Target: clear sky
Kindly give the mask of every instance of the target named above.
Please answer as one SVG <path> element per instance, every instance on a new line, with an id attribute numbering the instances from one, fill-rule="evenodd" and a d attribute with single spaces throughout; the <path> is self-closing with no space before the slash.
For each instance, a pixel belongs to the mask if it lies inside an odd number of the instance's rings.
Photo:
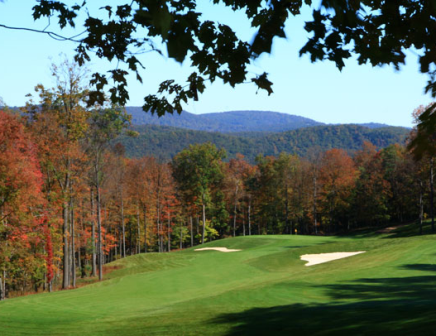
<path id="1" fill-rule="evenodd" d="M 310 8 L 300 16 L 290 19 L 286 29 L 288 39 L 275 39 L 272 55 L 263 55 L 254 62 L 250 70 L 251 74 L 267 72 L 273 84 L 274 95 L 268 96 L 266 92 L 256 92 L 256 88 L 250 84 L 239 85 L 235 89 L 217 82 L 209 86 L 205 93 L 199 97 L 199 101 L 185 106 L 185 110 L 195 113 L 220 112 L 234 110 L 267 110 L 299 115 L 327 123 L 352 123 L 375 122 L 408 127 L 412 125 L 411 113 L 417 106 L 431 102 L 431 97 L 423 93 L 428 77 L 420 74 L 416 56 L 409 52 L 406 65 L 398 72 L 391 67 L 373 68 L 369 65 L 359 66 L 354 59 L 348 60 L 344 69 L 340 73 L 333 63 L 325 61 L 312 64 L 307 56 L 299 57 L 298 52 L 307 39 L 307 33 L 303 30 L 304 22 L 310 19 Z M 22 31 L 16 31 L 0 28 L 0 96 L 10 106 L 21 106 L 27 101 L 26 94 L 32 93 L 35 85 L 41 83 L 48 87 L 53 85 L 49 69 L 51 63 L 61 61 L 61 53 L 73 58 L 75 43 L 55 41 L 46 35 Z M 129 80 L 130 106 L 142 106 L 144 96 L 155 93 L 160 82 L 167 79 L 184 80 L 191 70 L 187 64 L 181 64 L 154 53 L 140 55 L 140 60 L 146 68 L 142 74 L 145 84 L 140 84 L 133 78 Z M 42 29 L 47 26 L 47 20 L 33 21 L 31 8 L 37 2 L 33 0 L 2 0 L 0 4 L 0 24 L 5 24 L 10 26 Z M 207 0 L 199 1 L 205 18 L 217 19 L 233 27 L 243 39 L 250 41 L 253 35 L 248 22 L 242 15 L 223 8 L 211 5 Z M 112 68 L 110 64 L 94 59 L 89 70 L 103 72 Z M 91 8 L 94 15 L 98 10 L 99 5 L 121 2 L 111 0 L 99 1 L 89 1 L 95 7 Z M 56 31 L 56 24 L 54 20 L 48 30 Z M 75 31 L 67 30 L 62 35 L 73 35 Z"/>

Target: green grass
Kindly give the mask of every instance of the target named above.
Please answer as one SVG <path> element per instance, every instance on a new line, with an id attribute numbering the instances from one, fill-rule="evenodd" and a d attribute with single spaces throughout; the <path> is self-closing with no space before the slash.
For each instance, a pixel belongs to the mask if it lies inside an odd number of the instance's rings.
<path id="1" fill-rule="evenodd" d="M 347 237 L 283 236 L 258 236 L 231 238 L 204 245 L 243 249 L 241 252 L 225 253 L 210 251 L 196 252 L 192 249 L 165 254 L 143 254 L 116 261 L 111 266 L 123 267 L 108 274 L 107 280 L 74 290 L 28 296 L 0 302 L 0 335 L 274 335 L 327 335 L 332 334 L 355 335 L 429 335 L 434 333 L 436 318 L 436 235 L 416 236 L 406 234 L 409 229 L 401 228 L 400 232 L 387 235 L 364 234 Z M 301 254 L 362 250 L 367 252 L 356 256 L 309 267 L 300 258 Z"/>

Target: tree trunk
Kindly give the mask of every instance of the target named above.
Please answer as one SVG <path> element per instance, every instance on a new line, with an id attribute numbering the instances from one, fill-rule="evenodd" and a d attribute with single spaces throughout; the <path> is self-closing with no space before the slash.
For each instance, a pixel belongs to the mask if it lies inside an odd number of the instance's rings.
<path id="1" fill-rule="evenodd" d="M 5 300 L 6 296 L 5 294 L 6 292 L 6 274 L 5 269 L 3 269 L 2 274 L 2 276 L 0 276 L 0 301 Z"/>
<path id="2" fill-rule="evenodd" d="M 313 187 L 314 185 L 313 194 L 313 211 L 314 223 L 315 235 L 317 235 L 318 234 L 317 229 L 317 191 L 317 180 L 315 176 L 313 179 Z"/>
<path id="3" fill-rule="evenodd" d="M 248 228 L 249 236 L 251 236 L 251 196 L 249 197 L 248 214 Z"/>
<path id="4" fill-rule="evenodd" d="M 162 252 L 163 247 L 162 245 L 161 236 L 160 219 L 161 215 L 160 210 L 160 191 L 158 188 L 157 197 L 157 202 L 156 206 L 157 210 L 157 222 L 158 248 L 159 252 Z"/>
<path id="5" fill-rule="evenodd" d="M 69 255 L 68 240 L 69 233 L 68 220 L 69 212 L 68 201 L 65 200 L 63 203 L 63 254 L 64 252 L 63 259 L 63 282 L 62 289 L 66 289 L 69 288 L 69 271 L 70 273 L 69 263 L 70 253 Z"/>
<path id="6" fill-rule="evenodd" d="M 193 227 L 193 220 L 191 215 L 190 218 L 190 229 L 191 233 L 190 231 L 191 235 L 191 247 L 195 246 L 194 245 Z"/>
<path id="7" fill-rule="evenodd" d="M 148 249 L 147 240 L 147 224 L 146 209 L 146 205 L 143 206 L 143 210 L 144 228 L 144 251 L 146 254 Z"/>
<path id="8" fill-rule="evenodd" d="M 125 258 L 126 256 L 126 240 L 125 229 L 125 225 L 124 210 L 123 197 L 121 197 L 121 215 L 122 233 L 122 252 L 120 250 L 120 254 L 122 253 L 122 257 Z"/>
<path id="9" fill-rule="evenodd" d="M 432 232 L 436 231 L 435 230 L 434 211 L 434 158 L 432 157 L 430 161 L 430 214 L 431 218 Z"/>
<path id="10" fill-rule="evenodd" d="M 97 275 L 97 265 L 96 246 L 95 236 L 96 234 L 95 226 L 94 209 L 95 209 L 94 204 L 94 196 L 93 189 L 91 186 L 91 209 L 92 229 L 92 235 L 91 239 L 92 247 L 92 272 L 91 276 L 94 277 Z"/>
<path id="11" fill-rule="evenodd" d="M 78 232 L 78 237 L 79 245 L 77 251 L 78 251 L 78 255 L 77 259 L 78 265 L 77 265 L 81 275 L 81 277 L 83 277 L 82 274 L 83 274 L 82 267 L 81 252 L 80 239 L 80 235 Z"/>
<path id="12" fill-rule="evenodd" d="M 289 203 L 288 194 L 288 190 L 287 181 L 285 184 L 285 194 L 286 192 L 285 199 L 285 227 L 288 232 L 286 233 L 290 234 L 294 234 L 294 230 L 292 226 L 292 228 L 290 228 L 289 223 Z"/>
<path id="13" fill-rule="evenodd" d="M 130 220 L 129 223 L 129 234 L 130 232 L 129 237 L 129 248 L 130 256 L 134 255 L 133 254 L 133 243 L 132 238 L 133 240 L 132 224 Z"/>
<path id="14" fill-rule="evenodd" d="M 236 194 L 235 192 L 235 197 L 234 210 L 233 227 L 233 237 L 237 236 L 236 235 L 236 227 L 237 211 L 237 199 Z"/>
<path id="15" fill-rule="evenodd" d="M 183 234 L 182 227 L 183 229 L 182 225 L 182 222 L 180 222 L 180 249 L 184 248 L 183 247 Z"/>
<path id="16" fill-rule="evenodd" d="M 204 244 L 205 232 L 206 221 L 205 206 L 205 202 L 204 197 L 203 195 L 202 202 L 202 211 L 203 219 L 202 236 L 202 244 Z"/>
<path id="17" fill-rule="evenodd" d="M 137 253 L 140 254 L 141 247 L 140 240 L 141 235 L 140 232 L 140 208 L 138 203 L 137 210 L 137 243 Z"/>
<path id="18" fill-rule="evenodd" d="M 102 239 L 102 232 L 101 211 L 101 202 L 100 187 L 99 183 L 98 170 L 96 166 L 96 175 L 97 181 L 96 179 L 97 203 L 97 222 L 98 236 L 97 249 L 98 257 L 99 277 L 99 281 L 103 280 L 103 260 Z"/>
<path id="19" fill-rule="evenodd" d="M 75 232 L 74 223 L 75 225 L 74 218 L 74 210 L 72 202 L 72 198 L 70 202 L 71 222 L 71 263 L 72 281 L 72 285 L 74 289 L 76 286 L 76 271 L 75 252 Z"/>
<path id="20" fill-rule="evenodd" d="M 246 234 L 245 219 L 245 212 L 243 209 L 242 214 L 242 220 L 243 232 L 243 236 L 247 235 Z"/>
<path id="21" fill-rule="evenodd" d="M 167 225 L 167 229 L 168 233 L 167 231 L 168 240 L 167 238 L 168 246 L 168 252 L 172 251 L 171 250 L 171 227 L 170 214 L 169 209 L 167 213 L 168 217 Z"/>
<path id="22" fill-rule="evenodd" d="M 160 234 L 160 213 L 158 209 L 157 218 L 157 224 L 156 222 L 157 230 L 157 238 L 158 248 L 158 252 L 163 252 L 161 251 Z"/>

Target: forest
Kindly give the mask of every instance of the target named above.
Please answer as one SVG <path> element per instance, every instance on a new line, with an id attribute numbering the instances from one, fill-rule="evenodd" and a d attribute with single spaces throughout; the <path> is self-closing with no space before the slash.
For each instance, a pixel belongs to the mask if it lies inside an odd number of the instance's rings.
<path id="1" fill-rule="evenodd" d="M 371 129 L 362 125 L 332 125 L 309 127 L 278 133 L 270 132 L 249 132 L 226 134 L 219 132 L 210 132 L 155 125 L 132 125 L 131 129 L 139 134 L 134 137 L 123 134 L 113 142 L 120 142 L 125 148 L 127 157 L 155 156 L 163 160 L 170 160 L 179 152 L 190 145 L 201 143 L 210 142 L 220 148 L 224 148 L 227 153 L 226 161 L 233 158 L 242 153 L 247 161 L 254 163 L 257 155 L 262 154 L 266 156 L 272 155 L 276 156 L 283 152 L 306 157 L 314 147 L 319 148 L 320 152 L 335 148 L 344 149 L 350 154 L 362 148 L 365 141 L 370 142 L 380 149 L 396 143 L 404 144 L 411 130 L 401 127 L 383 127 Z"/>
<path id="2" fill-rule="evenodd" d="M 71 67 L 56 74 L 57 86 L 54 90 L 37 85 L 38 102 L 31 101 L 19 112 L 5 108 L 0 113 L 0 299 L 37 292 L 73 288 L 89 279 L 103 279 L 103 264 L 138 253 L 167 252 L 222 238 L 234 236 L 277 234 L 332 235 L 367 227 L 381 227 L 391 222 L 400 223 L 423 220 L 433 216 L 433 156 L 424 156 L 422 160 L 416 160 L 414 154 L 403 145 L 393 144 L 381 149 L 367 141 L 351 156 L 343 149 L 316 150 L 314 146 L 304 157 L 283 152 L 275 156 L 258 155 L 252 164 L 241 153 L 225 162 L 226 151 L 210 143 L 194 144 L 180 151 L 169 162 L 149 156 L 128 159 L 124 147 L 116 138 L 130 126 L 130 116 L 121 108 L 109 105 L 87 109 L 83 103 L 87 91 L 80 86 L 80 77 Z M 417 117 L 425 109 L 421 106 L 414 112 Z M 415 138 L 417 130 L 412 130 L 408 140 Z"/>

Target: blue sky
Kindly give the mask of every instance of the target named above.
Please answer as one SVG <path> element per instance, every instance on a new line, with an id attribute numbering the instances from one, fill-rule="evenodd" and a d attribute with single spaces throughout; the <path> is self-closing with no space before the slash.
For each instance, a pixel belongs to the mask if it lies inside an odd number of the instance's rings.
<path id="1" fill-rule="evenodd" d="M 311 63 L 307 56 L 299 57 L 298 52 L 308 38 L 303 28 L 304 22 L 310 19 L 310 10 L 306 9 L 300 17 L 291 18 L 286 30 L 288 38 L 275 40 L 272 54 L 262 56 L 254 62 L 250 69 L 251 74 L 267 72 L 274 85 L 274 94 L 268 96 L 265 91 L 256 93 L 256 88 L 250 84 L 241 84 L 234 89 L 217 82 L 209 86 L 206 92 L 199 97 L 199 101 L 185 106 L 185 110 L 196 113 L 219 112 L 233 110 L 267 110 L 299 115 L 328 123 L 350 123 L 377 122 L 410 127 L 412 123 L 411 114 L 417 106 L 431 102 L 431 97 L 423 92 L 428 77 L 419 73 L 417 58 L 413 53 L 409 53 L 406 65 L 398 72 L 391 67 L 373 68 L 369 65 L 359 66 L 354 59 L 348 60 L 345 67 L 340 73 L 332 62 Z M 53 85 L 49 69 L 51 62 L 60 62 L 62 53 L 72 58 L 75 46 L 73 42 L 62 42 L 53 40 L 45 35 L 21 31 L 14 31 L 0 28 L 0 96 L 10 106 L 22 105 L 27 101 L 26 94 L 32 93 L 35 85 L 41 83 L 48 87 Z M 181 64 L 154 53 L 142 54 L 140 59 L 146 68 L 142 74 L 145 84 L 141 84 L 131 77 L 129 81 L 130 100 L 128 105 L 140 107 L 143 103 L 143 97 L 156 91 L 160 82 L 167 79 L 175 79 L 182 82 L 191 71 L 187 64 Z M 42 29 L 48 24 L 45 20 L 34 22 L 31 9 L 36 2 L 31 0 L 3 0 L 0 4 L 0 23 L 12 26 Z M 250 40 L 254 33 L 242 15 L 222 7 L 215 6 L 204 0 L 199 8 L 204 12 L 204 18 L 217 19 L 233 27 L 243 39 Z M 111 64 L 94 59 L 89 66 L 91 71 L 105 71 L 111 68 Z M 54 20 L 48 30 L 56 31 L 56 25 Z M 74 35 L 74 31 L 61 32 L 65 35 Z M 91 8 L 93 15 L 98 11 L 98 6 Z M 89 1 L 92 5 L 96 6 L 97 1 Z M 121 2 L 108 0 L 107 3 Z M 104 2 L 98 1 L 99 7 Z"/>

